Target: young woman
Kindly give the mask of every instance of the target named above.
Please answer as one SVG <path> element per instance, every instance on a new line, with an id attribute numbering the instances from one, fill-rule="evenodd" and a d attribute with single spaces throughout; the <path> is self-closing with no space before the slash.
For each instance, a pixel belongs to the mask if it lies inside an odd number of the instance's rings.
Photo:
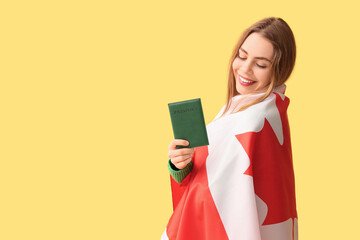
<path id="1" fill-rule="evenodd" d="M 298 238 L 295 187 L 287 109 L 290 100 L 284 95 L 286 86 L 284 84 L 291 74 L 295 64 L 296 48 L 294 36 L 288 24 L 281 18 L 270 17 L 260 20 L 244 31 L 235 47 L 230 60 L 226 103 L 212 122 L 206 126 L 210 145 L 204 147 L 176 149 L 176 145 L 187 145 L 187 140 L 175 139 L 169 145 L 169 163 L 174 211 L 161 239 L 180 240 L 210 240 L 234 239 L 251 240 L 293 240 Z"/>

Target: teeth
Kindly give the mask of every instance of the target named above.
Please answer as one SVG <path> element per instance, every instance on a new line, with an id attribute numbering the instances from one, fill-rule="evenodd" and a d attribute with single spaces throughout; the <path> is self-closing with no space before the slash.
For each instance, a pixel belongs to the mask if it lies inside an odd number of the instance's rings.
<path id="1" fill-rule="evenodd" d="M 246 83 L 252 83 L 254 81 L 249 81 L 245 79 L 244 80 L 241 76 L 240 78 L 241 80 Z"/>

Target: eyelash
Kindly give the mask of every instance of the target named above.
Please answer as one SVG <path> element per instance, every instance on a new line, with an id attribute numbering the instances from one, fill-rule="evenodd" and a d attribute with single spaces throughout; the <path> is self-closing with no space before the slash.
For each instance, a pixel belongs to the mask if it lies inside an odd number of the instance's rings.
<path id="1" fill-rule="evenodd" d="M 263 69 L 267 67 L 265 66 L 264 66 L 256 64 L 258 67 Z M 239 59 L 244 60 L 247 58 L 241 58 L 239 54 L 237 55 Z"/>

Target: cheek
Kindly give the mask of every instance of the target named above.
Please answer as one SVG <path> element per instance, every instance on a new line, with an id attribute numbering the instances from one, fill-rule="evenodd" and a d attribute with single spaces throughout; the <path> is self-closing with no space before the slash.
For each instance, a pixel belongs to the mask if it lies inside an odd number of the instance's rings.
<path id="1" fill-rule="evenodd" d="M 235 70 L 239 68 L 239 61 L 236 59 L 235 59 L 232 64 L 233 71 L 234 70 Z"/>
<path id="2" fill-rule="evenodd" d="M 261 79 L 261 83 L 262 82 L 265 84 L 269 83 L 271 79 L 271 72 L 269 71 L 263 71 L 258 74 L 258 79 Z"/>

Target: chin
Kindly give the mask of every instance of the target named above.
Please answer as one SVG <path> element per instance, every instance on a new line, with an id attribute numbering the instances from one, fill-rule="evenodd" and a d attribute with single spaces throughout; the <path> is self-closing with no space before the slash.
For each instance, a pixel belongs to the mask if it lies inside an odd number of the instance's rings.
<path id="1" fill-rule="evenodd" d="M 237 86 L 236 89 L 238 93 L 242 95 L 249 94 L 253 92 L 255 92 L 250 89 L 246 89 L 248 88 L 241 86 Z"/>

